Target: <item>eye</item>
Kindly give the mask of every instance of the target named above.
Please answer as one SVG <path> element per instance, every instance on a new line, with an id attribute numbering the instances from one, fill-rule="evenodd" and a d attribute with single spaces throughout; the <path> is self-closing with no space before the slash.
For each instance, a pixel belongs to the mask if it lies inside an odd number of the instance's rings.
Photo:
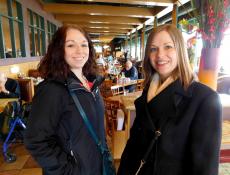
<path id="1" fill-rule="evenodd" d="M 170 45 L 166 45 L 165 48 L 165 49 L 169 50 L 167 49 L 170 49 L 174 47 Z"/>
<path id="2" fill-rule="evenodd" d="M 67 44 L 66 47 L 70 47 L 68 48 L 74 47 L 74 44 Z"/>
<path id="3" fill-rule="evenodd" d="M 88 44 L 81 44 L 82 47 L 88 47 Z"/>
<path id="4" fill-rule="evenodd" d="M 157 48 L 156 47 L 152 47 L 151 49 L 150 47 L 150 52 L 152 53 L 157 51 Z"/>

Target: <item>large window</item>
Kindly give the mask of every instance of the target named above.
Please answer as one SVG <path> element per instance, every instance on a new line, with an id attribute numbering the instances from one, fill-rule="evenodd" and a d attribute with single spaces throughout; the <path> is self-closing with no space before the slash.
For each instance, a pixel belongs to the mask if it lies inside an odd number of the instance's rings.
<path id="1" fill-rule="evenodd" d="M 45 40 L 45 31 L 44 18 L 41 16 L 40 16 L 34 12 L 30 10 L 28 10 L 29 29 L 30 43 L 30 55 L 33 56 L 41 56 L 45 54 L 46 47 Z"/>
<path id="2" fill-rule="evenodd" d="M 57 29 L 56 25 L 48 21 L 47 22 L 47 31 L 48 39 L 48 43 L 51 41 L 53 36 Z"/>
<path id="3" fill-rule="evenodd" d="M 10 58 L 21 57 L 25 57 L 25 45 L 24 38 L 23 21 L 21 4 L 18 2 L 14 0 L 0 0 L 0 52 L 0 58 Z"/>

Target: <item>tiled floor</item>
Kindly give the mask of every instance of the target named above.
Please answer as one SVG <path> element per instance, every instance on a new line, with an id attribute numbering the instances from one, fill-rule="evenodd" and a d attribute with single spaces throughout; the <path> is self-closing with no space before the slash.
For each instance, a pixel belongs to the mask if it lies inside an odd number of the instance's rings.
<path id="1" fill-rule="evenodd" d="M 42 175 L 41 167 L 40 169 L 39 166 L 33 159 L 29 154 L 27 150 L 24 148 L 23 144 L 19 144 L 17 145 L 12 146 L 12 152 L 16 154 L 17 156 L 17 161 L 13 163 L 5 163 L 1 154 L 0 158 L 0 175 Z M 220 171 L 219 175 L 230 175 L 230 163 L 221 163 L 220 166 Z M 119 163 L 120 162 L 116 162 L 117 167 Z"/>
<path id="2" fill-rule="evenodd" d="M 16 162 L 12 163 L 8 163 L 4 162 L 2 154 L 0 157 L 0 175 L 42 175 L 41 167 L 40 169 L 39 166 L 33 159 L 29 154 L 27 150 L 24 148 L 23 144 L 12 145 L 12 152 L 16 154 L 17 155 L 17 159 Z"/>
<path id="3" fill-rule="evenodd" d="M 37 164 L 29 154 L 27 150 L 24 148 L 23 144 L 15 144 L 11 146 L 11 152 L 16 154 L 17 156 L 17 161 L 13 163 L 8 163 L 4 162 L 3 157 L 1 153 L 2 152 L 1 145 L 0 146 L 0 175 L 42 175 L 42 171 L 38 164 Z M 222 151 L 221 155 L 222 159 L 220 166 L 220 170 L 219 175 L 230 175 L 230 163 L 224 163 L 225 162 L 229 162 L 230 160 L 230 150 L 229 152 L 230 146 L 230 121 L 225 121 L 223 125 L 223 130 L 222 137 L 223 135 L 222 142 L 222 149 L 226 149 L 228 151 Z M 117 169 L 119 165 L 119 161 L 116 161 L 115 165 Z M 112 139 L 107 138 L 109 146 L 111 146 L 110 140 Z"/>

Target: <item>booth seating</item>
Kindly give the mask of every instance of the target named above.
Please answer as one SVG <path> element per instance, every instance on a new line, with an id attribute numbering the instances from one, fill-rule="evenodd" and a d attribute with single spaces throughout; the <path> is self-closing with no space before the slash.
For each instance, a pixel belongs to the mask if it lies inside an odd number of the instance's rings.
<path id="1" fill-rule="evenodd" d="M 41 77 L 41 76 L 38 70 L 36 69 L 32 69 L 28 70 L 28 76 L 31 77 L 32 77 L 36 78 Z"/>
<path id="2" fill-rule="evenodd" d="M 25 101 L 26 102 L 32 102 L 32 100 L 34 93 L 34 84 L 32 79 L 17 79 L 20 87 L 21 95 L 21 100 Z"/>

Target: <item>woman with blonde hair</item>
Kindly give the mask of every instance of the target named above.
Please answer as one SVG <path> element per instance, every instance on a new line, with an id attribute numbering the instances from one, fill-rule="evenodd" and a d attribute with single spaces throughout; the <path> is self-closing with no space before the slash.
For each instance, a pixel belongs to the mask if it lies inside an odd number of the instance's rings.
<path id="1" fill-rule="evenodd" d="M 148 38 L 143 66 L 145 75 L 145 86 L 142 96 L 135 101 L 136 113 L 136 117 L 130 132 L 130 137 L 122 155 L 118 175 L 191 175 L 205 175 L 218 174 L 219 155 L 221 140 L 221 105 L 217 93 L 208 87 L 196 81 L 189 64 L 187 52 L 181 32 L 175 26 L 167 24 L 156 28 L 151 32 Z"/>

